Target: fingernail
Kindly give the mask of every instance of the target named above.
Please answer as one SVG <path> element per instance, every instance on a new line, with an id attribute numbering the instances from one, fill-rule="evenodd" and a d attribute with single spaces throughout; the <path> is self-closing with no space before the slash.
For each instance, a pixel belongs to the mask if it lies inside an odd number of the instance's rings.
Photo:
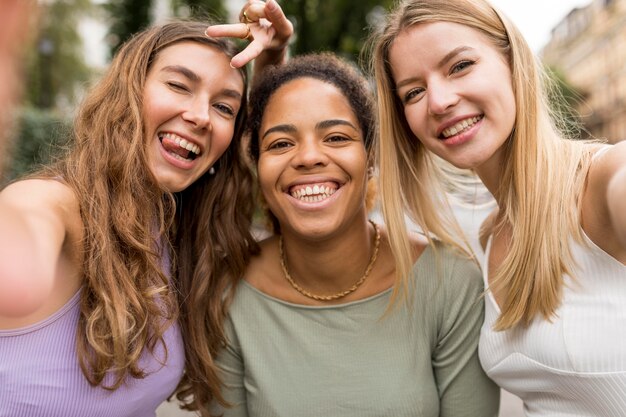
<path id="1" fill-rule="evenodd" d="M 271 11 L 273 11 L 277 9 L 277 5 L 275 1 L 276 0 L 268 0 L 266 3 L 266 8 L 270 10 Z"/>

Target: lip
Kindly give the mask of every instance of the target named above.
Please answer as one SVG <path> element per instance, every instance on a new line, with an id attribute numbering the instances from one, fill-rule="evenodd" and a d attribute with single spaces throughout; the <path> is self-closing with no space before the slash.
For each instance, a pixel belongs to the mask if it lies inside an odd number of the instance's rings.
<path id="1" fill-rule="evenodd" d="M 195 159 L 187 161 L 178 159 L 168 152 L 163 145 L 158 134 L 157 136 L 157 140 L 160 154 L 167 163 L 176 168 L 183 170 L 191 170 L 197 163 L 204 153 L 201 147 L 200 154 Z M 199 146 L 196 141 L 189 141 Z M 188 140 L 185 136 L 177 135 Z M 160 134 L 167 132 L 160 132 L 158 133 Z M 174 133 L 172 132 L 168 132 L 166 133 Z"/>
<path id="2" fill-rule="evenodd" d="M 298 186 L 314 184 L 327 183 L 333 183 L 337 184 L 337 191 L 343 186 L 345 182 L 338 179 L 324 176 L 310 176 L 308 177 L 299 179 L 289 183 L 283 190 L 285 193 L 289 194 L 292 188 Z"/>
<path id="3" fill-rule="evenodd" d="M 469 118 L 467 117 L 459 117 L 461 118 L 456 118 L 450 123 L 446 123 L 440 130 L 437 139 L 442 143 L 447 146 L 457 146 L 465 143 L 469 141 L 474 138 L 476 134 L 481 127 L 484 119 L 484 116 L 477 122 L 466 130 L 448 138 L 442 138 L 440 133 L 448 127 L 452 126 L 460 121 Z M 468 116 L 471 117 L 478 117 L 476 116 Z"/>
<path id="4" fill-rule="evenodd" d="M 158 137 L 160 142 L 160 136 L 166 134 L 172 134 L 177 136 L 199 147 L 200 151 L 198 155 L 196 156 L 200 156 L 204 154 L 205 150 L 203 145 L 200 140 L 197 139 L 173 130 L 162 130 L 157 132 L 157 136 Z"/>
<path id="5" fill-rule="evenodd" d="M 478 113 L 472 114 L 461 115 L 448 120 L 438 126 L 435 133 L 436 138 L 440 138 L 444 130 L 456 124 L 461 121 L 474 117 L 484 117 L 484 114 Z M 477 123 L 478 125 L 482 120 Z"/>
<path id="6" fill-rule="evenodd" d="M 317 211 L 325 208 L 333 203 L 342 193 L 343 189 L 340 187 L 331 195 L 325 199 L 320 201 L 313 202 L 309 202 L 303 201 L 290 195 L 289 193 L 285 193 L 287 200 L 291 202 L 297 209 L 304 211 Z"/>
<path id="7" fill-rule="evenodd" d="M 316 211 L 324 208 L 330 205 L 341 195 L 344 182 L 336 178 L 332 178 L 324 176 L 313 176 L 309 177 L 303 178 L 294 181 L 288 184 L 283 191 L 287 198 L 297 209 L 305 211 Z M 290 192 L 294 187 L 299 186 L 319 184 L 323 184 L 324 183 L 332 183 L 338 185 L 334 193 L 321 201 L 309 202 L 304 201 L 292 196 Z"/>

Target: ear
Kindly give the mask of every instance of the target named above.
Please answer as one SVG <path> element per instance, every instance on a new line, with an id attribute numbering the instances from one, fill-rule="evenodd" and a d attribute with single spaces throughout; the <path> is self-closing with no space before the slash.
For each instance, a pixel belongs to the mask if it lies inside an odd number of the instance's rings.
<path id="1" fill-rule="evenodd" d="M 372 210 L 376 205 L 378 197 L 378 183 L 377 178 L 374 174 L 374 168 L 371 166 L 368 170 L 368 179 L 366 188 L 365 201 L 366 208 L 368 212 Z M 371 169 L 371 174 L 369 173 Z"/>

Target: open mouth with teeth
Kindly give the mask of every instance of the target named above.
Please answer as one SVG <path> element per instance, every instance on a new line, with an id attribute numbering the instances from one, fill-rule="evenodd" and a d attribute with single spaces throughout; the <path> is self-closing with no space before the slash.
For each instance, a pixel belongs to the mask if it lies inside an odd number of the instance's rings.
<path id="1" fill-rule="evenodd" d="M 197 158 L 200 154 L 200 147 L 184 139 L 173 133 L 159 133 L 158 137 L 164 149 L 172 156 L 182 161 L 191 161 Z"/>
<path id="2" fill-rule="evenodd" d="M 440 139 L 447 139 L 458 134 L 462 133 L 470 128 L 480 121 L 485 116 L 481 115 L 482 116 L 477 116 L 468 118 L 461 121 L 443 130 L 439 136 Z"/>
<path id="3" fill-rule="evenodd" d="M 292 197 L 302 201 L 310 203 L 322 201 L 333 195 L 339 187 L 338 183 L 330 182 L 325 183 L 311 184 L 303 184 L 294 186 L 289 189 L 289 193 Z"/>

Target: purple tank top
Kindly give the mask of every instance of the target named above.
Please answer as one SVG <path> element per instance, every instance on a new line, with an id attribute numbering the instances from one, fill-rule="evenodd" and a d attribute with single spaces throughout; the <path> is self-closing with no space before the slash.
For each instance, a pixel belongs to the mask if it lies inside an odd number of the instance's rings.
<path id="1" fill-rule="evenodd" d="M 149 374 L 143 379 L 128 378 L 119 389 L 113 391 L 91 386 L 81 371 L 76 352 L 76 332 L 79 315 L 80 290 L 60 310 L 39 323 L 24 328 L 9 330 L 0 330 L 0 417 L 154 417 L 156 408 L 172 394 L 182 376 L 185 360 L 183 343 L 178 325 L 171 326 L 163 335 L 168 352 L 167 361 L 163 366 L 164 352 L 163 347 L 157 343 L 154 356 L 145 351 L 140 361 L 140 367 Z"/>

